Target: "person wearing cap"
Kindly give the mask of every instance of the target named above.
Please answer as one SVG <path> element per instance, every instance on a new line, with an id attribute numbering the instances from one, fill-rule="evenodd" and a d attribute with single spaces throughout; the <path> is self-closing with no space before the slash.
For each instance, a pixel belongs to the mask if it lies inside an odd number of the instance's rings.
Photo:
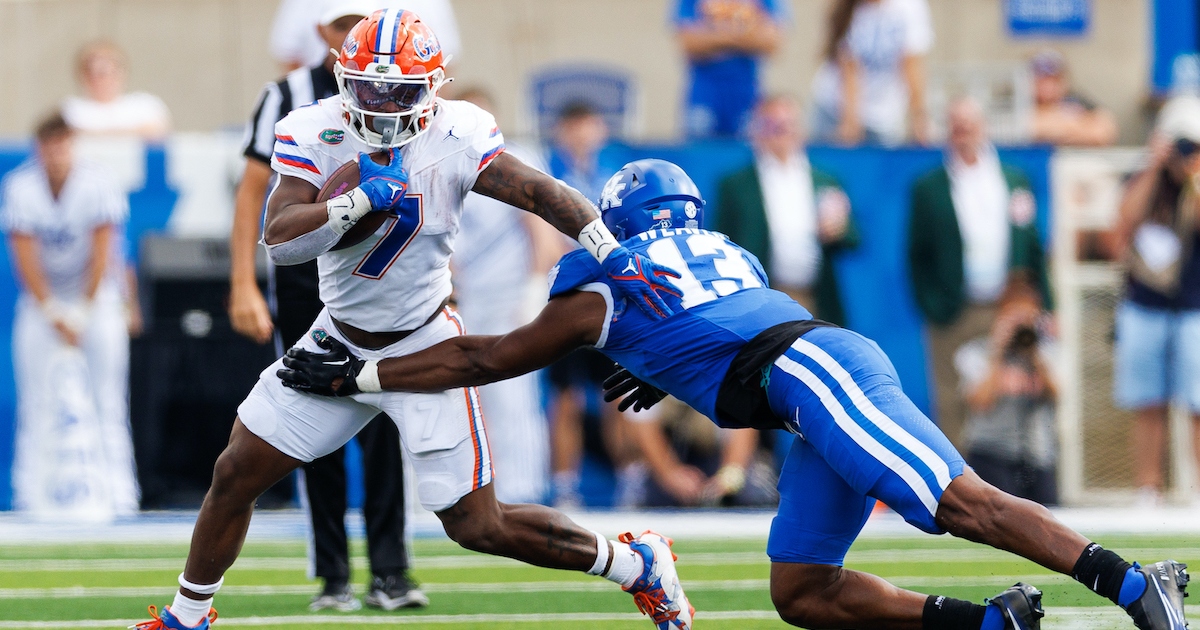
<path id="1" fill-rule="evenodd" d="M 1163 107 L 1148 146 L 1150 165 L 1130 180 L 1120 206 L 1115 234 L 1118 252 L 1125 262 L 1127 270 L 1123 300 L 1117 308 L 1114 366 L 1114 400 L 1119 406 L 1136 412 L 1131 443 L 1139 504 L 1152 505 L 1161 502 L 1167 441 L 1167 409 L 1172 399 L 1185 402 L 1195 421 L 1196 452 L 1200 457 L 1200 225 L 1196 178 L 1200 173 L 1200 98 L 1193 96 L 1174 97 Z"/>
<path id="2" fill-rule="evenodd" d="M 1112 113 L 1072 90 L 1065 58 L 1059 52 L 1052 50 L 1043 50 L 1033 57 L 1030 64 L 1034 82 L 1035 106 L 1032 124 L 1032 141 L 1062 146 L 1083 146 L 1087 147 L 1110 146 L 1116 142 L 1118 134 L 1117 123 Z"/>
<path id="3" fill-rule="evenodd" d="M 1011 274 L 1018 273 L 1029 276 L 1048 310 L 1052 307 L 1045 256 L 1036 222 L 1038 210 L 1028 177 L 1020 170 L 1002 161 L 988 138 L 983 110 L 975 100 L 962 98 L 952 102 L 947 112 L 949 134 L 944 164 L 918 179 L 912 189 L 908 259 L 915 300 L 924 318 L 936 395 L 936 419 L 941 429 L 960 449 L 963 445 L 962 430 L 968 411 L 953 358 L 963 344 L 990 333 L 996 318 L 998 301 Z"/>
<path id="4" fill-rule="evenodd" d="M 235 218 L 230 240 L 231 266 L 229 314 L 234 330 L 260 344 L 274 341 L 278 352 L 295 344 L 303 336 L 323 306 L 318 294 L 318 276 L 316 260 L 300 265 L 271 268 L 275 319 L 257 283 L 255 260 L 261 231 L 264 201 L 274 175 L 270 163 L 275 141 L 274 124 L 294 109 L 338 94 L 330 49 L 340 48 L 349 30 L 374 10 L 374 2 L 343 1 L 322 13 L 315 29 L 325 43 L 325 58 L 321 63 L 292 71 L 281 80 L 266 85 L 247 126 L 243 153 L 247 161 L 235 197 Z M 403 472 L 398 429 L 389 417 L 379 414 L 357 436 L 363 455 L 365 498 L 363 508 L 372 581 L 364 600 L 370 606 L 386 609 L 427 605 L 428 599 L 408 576 L 409 562 L 405 539 L 405 511 Z M 361 605 L 350 586 L 350 564 L 344 520 L 347 502 L 344 448 L 304 465 L 303 482 L 313 530 L 314 573 L 325 582 L 321 591 L 313 600 L 309 609 L 357 610 Z M 341 142 L 336 134 L 327 141 Z"/>
<path id="5" fill-rule="evenodd" d="M 320 65 L 328 53 L 329 45 L 311 28 L 314 23 L 331 11 L 338 10 L 347 4 L 347 0 L 280 0 L 271 29 L 269 44 L 271 54 L 287 73 L 298 68 Z M 436 32 L 446 58 L 458 56 L 460 48 L 460 36 L 457 22 L 450 0 L 367 0 L 364 7 L 368 14 L 378 9 L 397 8 L 415 12 Z"/>

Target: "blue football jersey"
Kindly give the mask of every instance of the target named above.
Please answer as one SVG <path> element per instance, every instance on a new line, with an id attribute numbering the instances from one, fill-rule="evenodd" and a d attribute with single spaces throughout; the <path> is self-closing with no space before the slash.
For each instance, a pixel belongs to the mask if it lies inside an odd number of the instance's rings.
<path id="1" fill-rule="evenodd" d="M 765 330 L 781 323 L 812 319 L 808 311 L 785 294 L 770 289 L 765 272 L 755 256 L 718 233 L 697 229 L 655 229 L 624 241 L 625 246 L 678 273 L 681 278 L 669 279 L 680 296 L 663 296 L 675 314 L 663 320 L 650 319 L 640 308 L 621 297 L 599 264 L 586 250 L 577 250 L 564 256 L 551 272 L 550 298 L 575 290 L 596 292 L 605 297 L 609 315 L 596 348 L 643 380 L 671 394 L 712 419 L 717 419 L 715 408 L 718 390 L 735 356 L 747 342 Z"/>

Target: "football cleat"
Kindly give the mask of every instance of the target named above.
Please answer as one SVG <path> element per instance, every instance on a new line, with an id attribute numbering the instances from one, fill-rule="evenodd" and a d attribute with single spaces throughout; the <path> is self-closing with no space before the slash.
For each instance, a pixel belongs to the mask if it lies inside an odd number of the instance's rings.
<path id="1" fill-rule="evenodd" d="M 181 623 L 171 612 L 169 606 L 165 606 L 160 617 L 156 606 L 151 605 L 147 608 L 152 619 L 128 626 L 129 630 L 209 630 L 211 623 L 217 619 L 217 611 L 211 607 L 205 618 L 196 626 L 187 626 Z"/>
<path id="2" fill-rule="evenodd" d="M 1019 582 L 995 597 L 985 600 L 986 604 L 998 606 L 1004 616 L 1004 630 L 1040 630 L 1040 620 L 1044 617 L 1044 613 L 1041 602 L 1042 592 L 1035 587 Z"/>
<path id="3" fill-rule="evenodd" d="M 416 608 L 428 606 L 430 600 L 409 577 L 406 572 L 397 576 L 390 576 L 385 579 L 375 577 L 364 600 L 368 607 L 378 608 L 387 611 L 392 611 L 402 608 Z"/>
<path id="4" fill-rule="evenodd" d="M 690 604 L 679 581 L 674 563 L 677 558 L 671 550 L 672 541 L 652 531 L 646 531 L 635 539 L 629 531 L 620 535 L 618 540 L 629 545 L 631 549 L 640 555 L 644 563 L 643 571 L 632 585 L 623 589 L 632 595 L 639 611 L 651 617 L 658 630 L 690 630 L 695 610 Z"/>
<path id="5" fill-rule="evenodd" d="M 332 609 L 341 612 L 352 612 L 360 609 L 362 604 L 354 595 L 353 590 L 348 583 L 332 583 L 327 581 L 321 592 L 314 596 L 309 605 L 309 611 L 316 612 L 321 610 Z"/>
<path id="6" fill-rule="evenodd" d="M 1169 560 L 1143 567 L 1134 562 L 1133 567 L 1147 578 L 1147 587 L 1143 595 L 1127 606 L 1126 610 L 1140 630 L 1185 630 L 1189 627 L 1184 614 L 1184 599 L 1187 595 L 1186 586 L 1190 579 L 1186 569 L 1188 565 Z"/>

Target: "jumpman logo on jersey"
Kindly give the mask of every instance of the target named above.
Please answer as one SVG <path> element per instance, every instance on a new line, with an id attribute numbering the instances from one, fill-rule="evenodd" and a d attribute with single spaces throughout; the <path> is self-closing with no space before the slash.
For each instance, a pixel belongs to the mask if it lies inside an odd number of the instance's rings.
<path id="1" fill-rule="evenodd" d="M 461 138 L 454 134 L 454 127 L 451 127 L 447 132 L 443 140 L 444 141 L 452 138 L 456 140 L 460 140 Z"/>

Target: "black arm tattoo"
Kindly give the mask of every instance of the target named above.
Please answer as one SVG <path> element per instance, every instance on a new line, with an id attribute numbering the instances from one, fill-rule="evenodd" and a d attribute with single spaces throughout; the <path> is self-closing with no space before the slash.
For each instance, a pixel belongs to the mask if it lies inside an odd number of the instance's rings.
<path id="1" fill-rule="evenodd" d="M 575 239 L 584 227 L 599 217 L 597 210 L 579 191 L 525 164 L 518 159 L 506 153 L 502 153 L 480 174 L 474 186 L 473 191 L 535 214 L 565 234 Z"/>

